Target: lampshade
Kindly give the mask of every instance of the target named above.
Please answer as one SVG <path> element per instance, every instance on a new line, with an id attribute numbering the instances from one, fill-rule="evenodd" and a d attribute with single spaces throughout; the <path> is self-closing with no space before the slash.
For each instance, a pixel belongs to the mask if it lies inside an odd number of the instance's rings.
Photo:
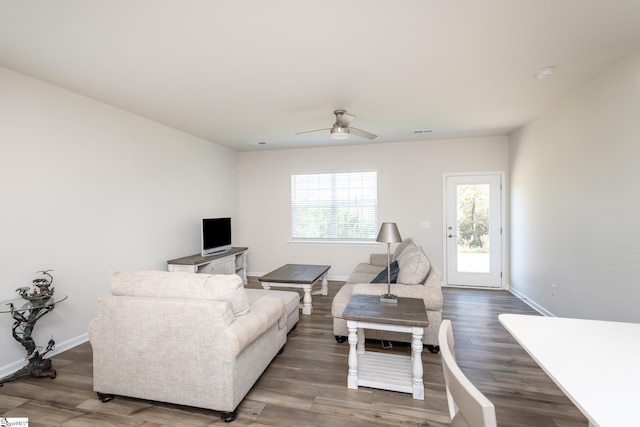
<path id="1" fill-rule="evenodd" d="M 386 222 L 382 224 L 379 233 L 376 240 L 377 242 L 388 243 L 398 243 L 402 241 L 399 231 L 397 227 L 396 223 Z"/>
<path id="2" fill-rule="evenodd" d="M 349 134 L 349 129 L 345 127 L 337 126 L 335 126 L 331 128 L 331 135 L 332 139 L 337 140 L 343 140 L 348 138 Z"/>

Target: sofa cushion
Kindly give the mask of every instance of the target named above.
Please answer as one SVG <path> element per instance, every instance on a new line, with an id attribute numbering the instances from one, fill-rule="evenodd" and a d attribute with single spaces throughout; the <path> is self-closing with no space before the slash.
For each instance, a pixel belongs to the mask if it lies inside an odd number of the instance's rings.
<path id="1" fill-rule="evenodd" d="M 418 247 L 411 248 L 407 247 L 402 253 L 398 260 L 399 270 L 397 281 L 398 283 L 409 284 L 420 284 L 424 281 L 428 274 L 430 269 L 430 264 L 427 258 Z"/>
<path id="2" fill-rule="evenodd" d="M 300 295 L 294 291 L 255 289 L 247 288 L 245 290 L 251 306 L 256 303 L 265 295 L 274 295 L 280 297 L 284 303 L 287 316 L 284 318 L 285 325 L 279 323 L 279 327 L 282 328 L 286 326 L 289 321 L 289 318 L 293 318 L 294 325 L 299 319 L 298 310 L 299 312 Z"/>
<path id="3" fill-rule="evenodd" d="M 412 247 L 416 247 L 417 245 L 413 239 L 411 238 L 406 238 L 399 244 L 398 245 L 395 250 L 392 257 L 392 260 L 398 260 L 404 250 L 411 246 Z"/>
<path id="4" fill-rule="evenodd" d="M 135 272 L 123 271 L 117 271 L 109 273 L 109 284 L 112 295 L 128 296 L 213 301 L 228 301 L 235 316 L 243 315 L 249 312 L 249 302 L 245 292 L 242 280 L 238 275 L 213 275 L 158 271 L 139 271 Z"/>
<path id="5" fill-rule="evenodd" d="M 359 263 L 356 267 L 352 273 L 348 276 L 346 283 L 368 283 L 380 273 L 384 268 L 383 266 L 377 266 L 365 263 Z M 385 256 L 386 259 L 386 253 Z"/>
<path id="6" fill-rule="evenodd" d="M 389 279 L 388 274 L 388 268 L 384 268 L 370 283 L 384 283 L 386 284 Z M 399 270 L 398 263 L 397 261 L 393 261 L 390 265 L 390 283 L 396 283 L 397 278 Z"/>
<path id="7" fill-rule="evenodd" d="M 424 300 L 426 310 L 442 311 L 443 297 L 441 290 L 437 288 L 430 288 L 422 286 L 407 286 L 404 284 L 397 283 L 391 285 L 391 293 L 404 298 L 419 298 Z M 387 288 L 377 284 L 365 283 L 352 284 L 350 290 L 351 294 L 376 295 L 381 295 L 387 292 Z"/>
<path id="8" fill-rule="evenodd" d="M 366 263 L 358 263 L 353 272 L 354 273 L 362 273 L 371 275 L 374 277 L 380 273 L 387 265 L 385 261 L 385 263 L 383 266 L 379 266 L 373 265 Z"/>

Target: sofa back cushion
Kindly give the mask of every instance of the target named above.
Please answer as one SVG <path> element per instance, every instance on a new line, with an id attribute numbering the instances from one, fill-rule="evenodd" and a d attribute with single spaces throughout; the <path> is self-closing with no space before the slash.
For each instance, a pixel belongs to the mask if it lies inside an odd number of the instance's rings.
<path id="1" fill-rule="evenodd" d="M 398 283 L 417 285 L 423 283 L 429 273 L 431 267 L 428 259 L 419 247 L 408 247 L 403 251 L 398 259 L 399 270 L 397 280 Z"/>
<path id="2" fill-rule="evenodd" d="M 235 316 L 239 316 L 249 312 L 249 301 L 244 288 L 242 280 L 238 275 L 214 275 L 158 271 L 139 271 L 135 272 L 123 271 L 117 271 L 109 273 L 109 285 L 112 294 L 116 296 L 126 296 L 208 301 L 228 301 Z"/>
<path id="3" fill-rule="evenodd" d="M 417 245 L 413 239 L 414 238 L 406 238 L 400 243 L 398 245 L 395 249 L 395 250 L 392 256 L 392 260 L 398 260 L 401 255 L 403 251 L 409 247 L 417 247 Z"/>

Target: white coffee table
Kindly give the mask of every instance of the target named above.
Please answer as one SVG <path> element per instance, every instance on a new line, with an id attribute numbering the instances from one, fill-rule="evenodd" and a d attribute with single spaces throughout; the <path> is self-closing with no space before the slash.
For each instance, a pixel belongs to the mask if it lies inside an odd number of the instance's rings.
<path id="1" fill-rule="evenodd" d="M 424 400 L 423 369 L 421 355 L 423 347 L 422 338 L 425 329 L 429 324 L 423 299 L 412 298 L 398 298 L 398 304 L 380 303 L 379 296 L 363 295 L 353 295 L 342 316 L 347 322 L 349 333 L 348 341 L 350 346 L 348 361 L 349 365 L 347 383 L 348 388 L 353 389 L 363 386 L 401 392 L 411 393 L 414 399 Z M 374 329 L 378 330 L 411 333 L 411 356 L 376 352 L 367 352 L 365 348 L 364 329 Z"/>

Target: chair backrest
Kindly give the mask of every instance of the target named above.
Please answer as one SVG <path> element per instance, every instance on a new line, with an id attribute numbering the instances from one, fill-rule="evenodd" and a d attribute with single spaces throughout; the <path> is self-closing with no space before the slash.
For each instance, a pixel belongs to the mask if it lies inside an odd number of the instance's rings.
<path id="1" fill-rule="evenodd" d="M 455 358 L 452 326 L 450 320 L 443 320 L 439 330 L 439 342 L 450 414 L 453 427 L 497 427 L 494 405 L 471 383 L 458 366 Z"/>

